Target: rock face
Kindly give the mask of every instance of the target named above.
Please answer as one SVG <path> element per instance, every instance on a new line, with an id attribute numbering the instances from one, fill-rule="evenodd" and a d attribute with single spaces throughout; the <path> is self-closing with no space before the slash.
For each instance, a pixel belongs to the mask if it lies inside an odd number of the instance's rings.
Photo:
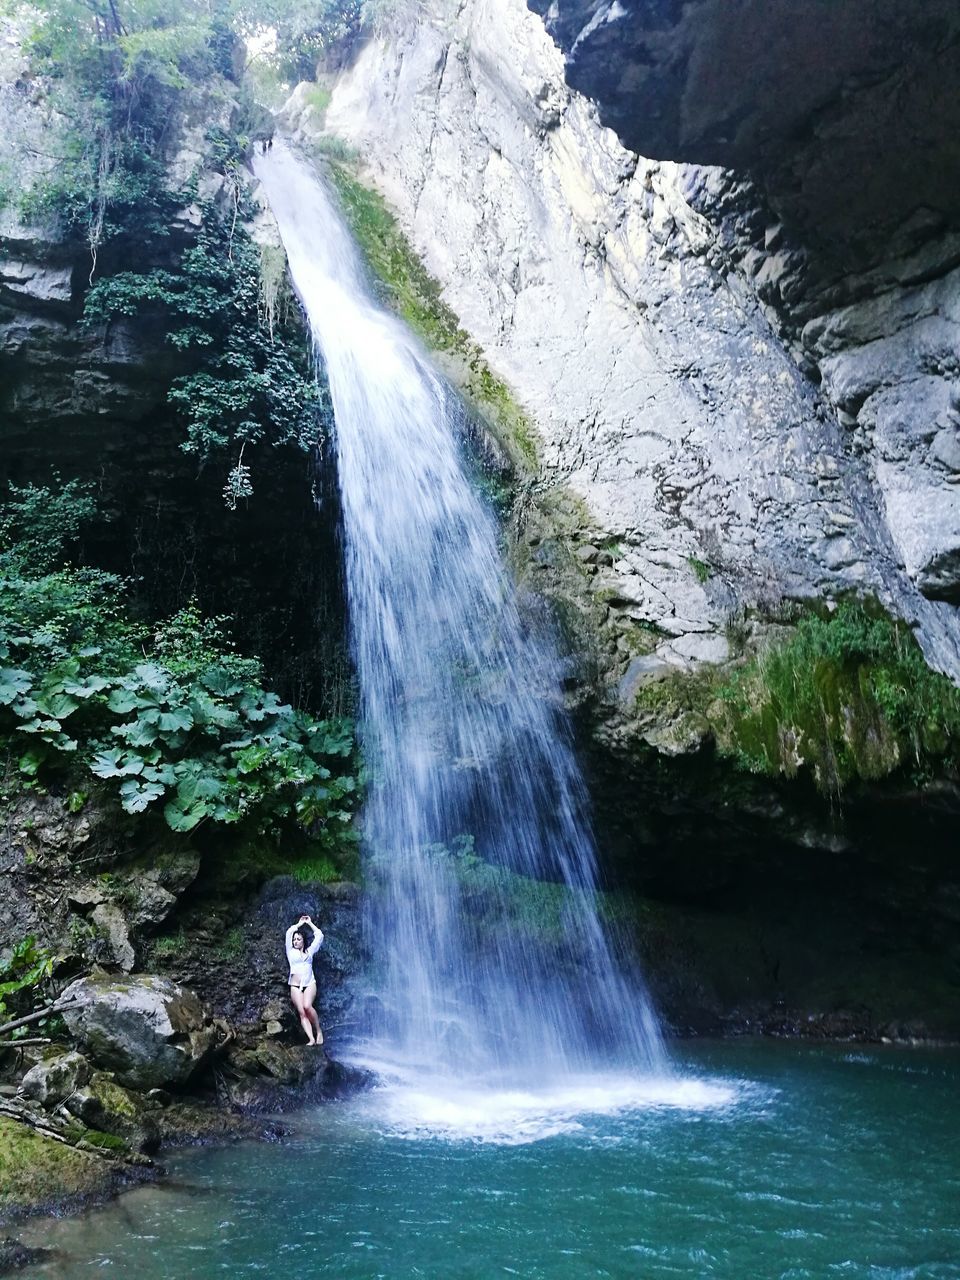
<path id="1" fill-rule="evenodd" d="M 72 1033 L 80 1040 L 93 1060 L 114 1072 L 123 1083 L 140 1090 L 170 1084 L 181 1084 L 206 1062 L 215 1045 L 218 1033 L 196 995 L 156 975 L 142 974 L 123 979 L 87 977 L 70 985 L 64 992 L 62 999 L 75 1001 L 77 1007 L 65 1009 L 64 1016 Z"/>
<path id="2" fill-rule="evenodd" d="M 900 559 L 925 596 L 959 601 L 960 500 L 957 489 L 957 387 L 960 185 L 960 12 L 946 1 L 907 7 L 883 0 L 842 7 L 811 0 L 787 7 L 746 0 L 696 0 L 688 5 L 562 1 L 551 7 L 531 0 L 565 55 L 567 81 L 598 103 L 601 119 L 643 155 L 729 166 L 752 178 L 756 191 L 727 175 L 691 176 L 692 206 L 727 225 L 726 244 L 739 242 L 738 263 L 805 365 L 820 377 L 825 395 L 857 447 L 873 457 L 874 476 Z M 737 205 L 744 216 L 733 234 L 727 213 Z"/>
<path id="3" fill-rule="evenodd" d="M 791 218 L 823 233 L 857 241 L 902 223 L 919 207 L 947 216 L 960 212 L 958 129 L 960 125 L 960 14 L 951 0 L 928 0 L 922 5 L 905 6 L 894 0 L 862 0 L 855 4 L 834 4 L 827 0 L 801 0 L 787 5 L 757 0 L 635 0 L 529 0 L 564 53 L 569 84 L 599 104 L 601 117 L 632 149 L 649 156 L 736 168 L 759 176 Z"/>
<path id="4" fill-rule="evenodd" d="M 604 680 L 614 688 L 637 655 L 669 668 L 725 659 L 730 618 L 780 602 L 863 590 L 913 622 L 932 663 L 960 676 L 960 629 L 952 600 L 960 550 L 960 490 L 952 483 L 956 435 L 957 252 L 960 244 L 905 229 L 888 274 L 843 279 L 812 269 L 810 249 L 795 243 L 758 188 L 719 170 L 637 157 L 604 126 L 594 106 L 566 84 L 564 59 L 536 16 L 517 0 L 474 0 L 456 9 L 439 0 L 416 23 L 369 44 L 335 84 L 325 126 L 359 152 L 368 176 L 383 190 L 463 325 L 534 418 L 541 440 L 537 493 L 566 493 L 565 542 L 578 547 L 581 590 L 573 610 L 597 614 Z M 552 550 L 540 548 L 537 530 L 530 567 L 535 581 L 548 582 Z M 309 135 L 317 124 L 294 113 L 291 123 Z"/>

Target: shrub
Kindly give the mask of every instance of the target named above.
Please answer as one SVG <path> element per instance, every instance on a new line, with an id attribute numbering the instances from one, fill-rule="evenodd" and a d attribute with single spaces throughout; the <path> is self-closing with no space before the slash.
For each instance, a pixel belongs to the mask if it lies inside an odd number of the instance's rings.
<path id="1" fill-rule="evenodd" d="M 266 829 L 288 820 L 314 826 L 335 844 L 349 820 L 356 786 L 352 726 L 345 720 L 319 720 L 284 703 L 263 685 L 260 663 L 237 654 L 222 629 L 224 619 L 204 619 L 192 605 L 151 628 L 128 618 L 124 582 L 96 569 L 66 567 L 48 574 L 29 574 L 28 557 L 16 543 L 0 556 L 0 729 L 27 779 L 51 768 L 78 767 L 112 787 L 126 812 L 136 814 L 162 803 L 165 820 L 176 831 L 189 831 L 205 820 L 231 824 L 250 818 Z M 17 508 L 27 548 L 36 546 L 44 489 L 31 490 L 31 507 L 38 520 L 24 523 L 23 503 Z"/>

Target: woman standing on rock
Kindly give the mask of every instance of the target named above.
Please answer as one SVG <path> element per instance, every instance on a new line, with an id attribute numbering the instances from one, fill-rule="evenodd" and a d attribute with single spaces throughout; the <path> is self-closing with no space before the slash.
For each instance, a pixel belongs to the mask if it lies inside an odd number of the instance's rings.
<path id="1" fill-rule="evenodd" d="M 286 952 L 289 965 L 289 980 L 290 996 L 310 1045 L 322 1045 L 323 1039 L 318 1017 L 313 1005 L 317 992 L 317 987 L 313 972 L 313 959 L 323 940 L 323 934 L 308 915 L 302 915 L 297 923 L 288 928 L 285 938 Z M 313 931 L 313 939 L 307 947 L 303 927 L 307 926 Z"/>

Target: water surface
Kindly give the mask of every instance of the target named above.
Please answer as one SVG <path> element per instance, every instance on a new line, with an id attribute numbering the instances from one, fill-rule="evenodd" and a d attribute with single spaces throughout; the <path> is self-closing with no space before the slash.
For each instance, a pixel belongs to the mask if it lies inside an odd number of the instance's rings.
<path id="1" fill-rule="evenodd" d="M 99 1273 L 143 1279 L 226 1275 L 369 1278 L 517 1276 L 569 1280 L 591 1277 L 698 1277 L 872 1280 L 960 1280 L 960 1054 L 737 1043 L 686 1048 L 678 1054 L 678 1076 L 650 1080 L 594 1077 L 551 1092 L 484 1091 L 481 1083 L 444 1097 L 409 1082 L 309 1112 L 289 1143 L 177 1154 L 169 1186 L 143 1188 L 83 1220 L 31 1227 L 34 1242 L 56 1245 L 60 1258 L 30 1274 L 70 1278 Z"/>

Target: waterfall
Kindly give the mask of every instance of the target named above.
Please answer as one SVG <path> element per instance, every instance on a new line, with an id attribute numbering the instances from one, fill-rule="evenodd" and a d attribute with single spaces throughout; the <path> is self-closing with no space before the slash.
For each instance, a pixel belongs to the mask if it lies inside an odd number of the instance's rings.
<path id="1" fill-rule="evenodd" d="M 552 640 L 525 615 L 499 553 L 496 519 L 471 484 L 462 451 L 464 409 L 412 335 L 374 300 L 362 262 L 332 198 L 308 164 L 279 143 L 254 163 L 280 227 L 292 276 L 329 379 L 342 507 L 351 641 L 361 692 L 361 742 L 372 778 L 362 823 L 369 882 L 366 924 L 377 968 L 366 1001 L 360 1051 L 370 1060 L 446 1074 L 525 1082 L 558 1079 L 608 1063 L 648 1070 L 663 1062 L 658 1031 L 638 977 L 620 959 L 601 922 L 595 892 L 596 860 L 586 796 L 561 698 L 559 658 Z"/>

